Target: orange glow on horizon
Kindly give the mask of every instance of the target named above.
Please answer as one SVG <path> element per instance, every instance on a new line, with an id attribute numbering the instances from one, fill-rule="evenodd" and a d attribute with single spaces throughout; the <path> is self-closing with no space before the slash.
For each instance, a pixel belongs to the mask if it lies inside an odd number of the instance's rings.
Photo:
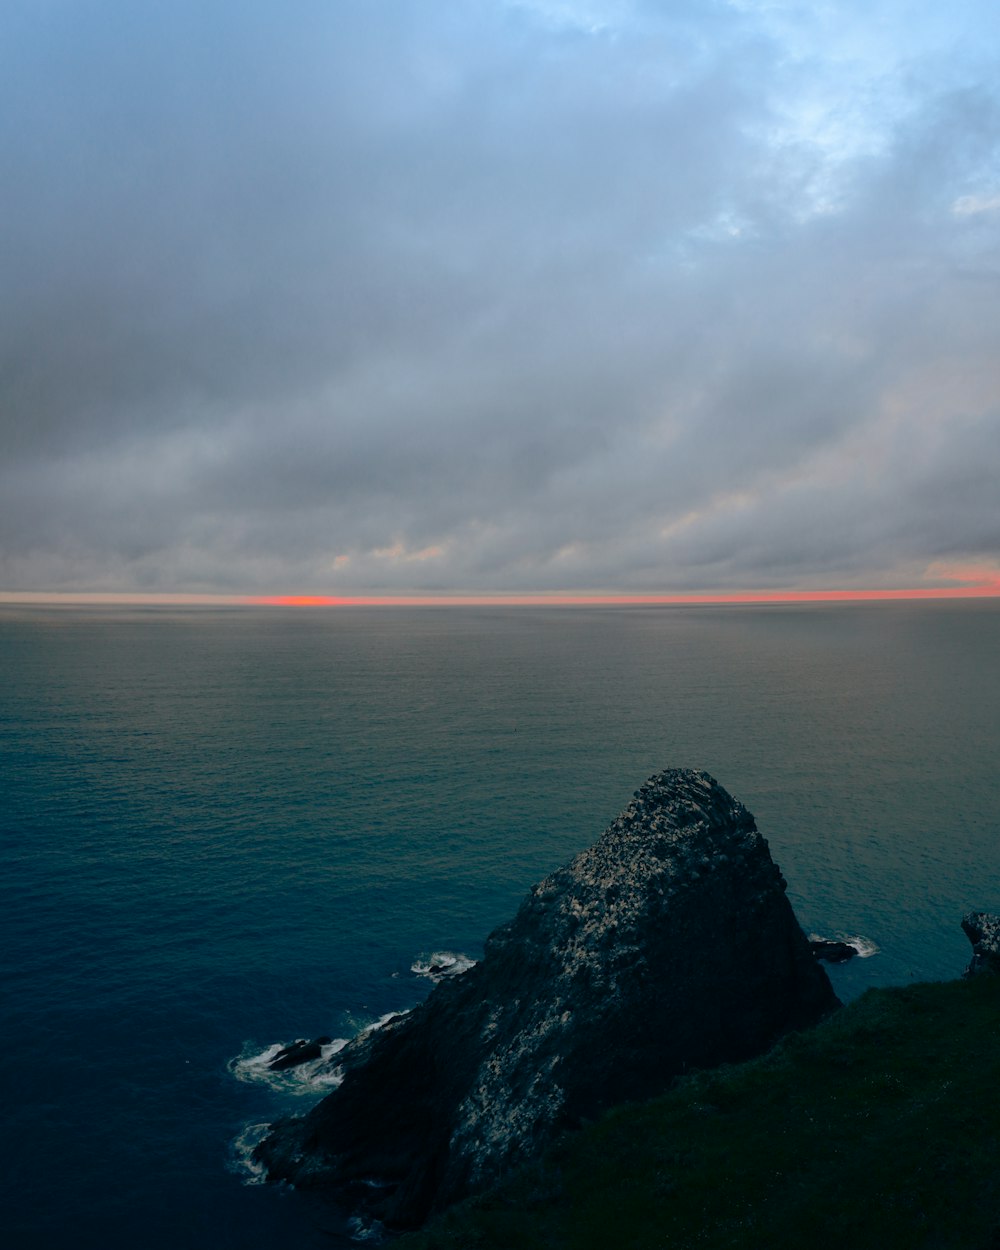
<path id="1" fill-rule="evenodd" d="M 926 578 L 953 584 L 947 585 L 884 589 L 760 590 L 707 593 L 692 592 L 671 594 L 560 592 L 471 593 L 356 595 L 289 594 L 248 597 L 243 601 L 261 606 L 309 607 L 374 606 L 539 606 L 780 604 L 789 603 L 958 599 L 1000 597 L 1000 568 L 986 564 L 950 564 L 940 561 L 927 566 Z"/>
<path id="2" fill-rule="evenodd" d="M 756 591 L 713 594 L 563 594 L 549 593 L 493 594 L 349 596 L 287 595 L 248 597 L 243 602 L 259 606 L 298 607 L 406 606 L 601 606 L 767 604 L 830 602 L 954 599 L 1000 597 L 1000 578 L 990 583 L 953 587 L 868 590 Z"/>
<path id="3" fill-rule="evenodd" d="M 262 595 L 104 592 L 28 592 L 0 591 L 0 604 L 124 606 L 286 607 L 305 608 L 407 606 L 654 606 L 825 603 L 861 601 L 950 600 L 1000 597 L 1000 571 L 982 566 L 946 567 L 938 564 L 928 570 L 929 576 L 954 583 L 945 586 L 892 589 L 757 590 L 736 592 L 652 594 L 630 593 L 547 592 L 406 594 L 368 594 L 346 595 L 301 594 Z"/>

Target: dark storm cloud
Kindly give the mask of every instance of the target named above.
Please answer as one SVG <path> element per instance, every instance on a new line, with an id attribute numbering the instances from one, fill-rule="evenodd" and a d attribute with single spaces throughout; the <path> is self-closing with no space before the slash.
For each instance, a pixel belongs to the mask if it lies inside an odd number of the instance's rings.
<path id="1" fill-rule="evenodd" d="M 996 512 L 987 483 L 997 457 L 1000 187 L 998 101 L 989 59 L 996 35 L 961 43 L 962 16 L 990 20 L 988 5 L 967 3 L 949 28 L 935 11 L 909 12 L 890 51 L 865 41 L 860 9 L 831 30 L 822 11 L 737 4 L 677 6 L 601 3 L 136 3 L 35 1 L 6 5 L 0 69 L 0 149 L 6 193 L 0 259 L 0 589 L 310 590 L 607 588 L 661 590 L 821 584 L 894 584 L 933 563 L 996 557 Z"/>

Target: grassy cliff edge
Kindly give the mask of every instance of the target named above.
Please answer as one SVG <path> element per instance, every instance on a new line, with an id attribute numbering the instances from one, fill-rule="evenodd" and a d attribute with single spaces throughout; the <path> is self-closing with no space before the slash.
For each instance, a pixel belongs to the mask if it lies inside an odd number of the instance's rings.
<path id="1" fill-rule="evenodd" d="M 493 1189 L 450 1210 L 426 1229 L 397 1241 L 400 1250 L 661 1250 L 684 1247 L 885 1250 L 993 1250 L 1000 1240 L 1000 976 L 982 975 L 964 980 L 871 990 L 817 1027 L 788 1037 L 766 1055 L 750 1062 L 687 1076 L 659 1099 L 618 1108 L 578 1133 L 565 1136 L 542 1158 Z"/>

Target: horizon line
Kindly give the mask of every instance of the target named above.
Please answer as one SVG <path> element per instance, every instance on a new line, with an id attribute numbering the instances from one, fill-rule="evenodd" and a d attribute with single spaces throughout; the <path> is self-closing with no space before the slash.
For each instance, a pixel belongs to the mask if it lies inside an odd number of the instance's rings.
<path id="1" fill-rule="evenodd" d="M 0 592 L 0 604 L 87 606 L 132 606 L 333 607 L 618 606 L 740 605 L 827 602 L 971 599 L 1000 597 L 1000 579 L 974 585 L 929 588 L 792 590 L 675 593 L 671 594 L 558 592 L 499 592 L 439 594 L 333 595 L 300 594 L 250 595 L 173 592 Z"/>

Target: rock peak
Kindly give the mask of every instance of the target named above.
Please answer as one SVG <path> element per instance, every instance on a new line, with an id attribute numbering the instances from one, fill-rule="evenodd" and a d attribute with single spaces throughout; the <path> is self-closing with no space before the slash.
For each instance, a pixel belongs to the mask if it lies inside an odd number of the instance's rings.
<path id="1" fill-rule="evenodd" d="M 750 813 L 704 771 L 672 768 L 651 776 L 593 846 L 531 889 L 515 917 L 488 936 L 484 960 L 462 976 L 438 986 L 416 1011 L 341 1051 L 343 1086 L 301 1119 L 280 1122 L 258 1150 L 272 1177 L 341 1188 L 377 1179 L 382 1188 L 366 1187 L 367 1205 L 391 1223 L 406 1226 L 495 1179 L 505 1168 L 536 1155 L 556 1134 L 618 1102 L 651 1096 L 684 1071 L 743 1059 L 763 1051 L 784 1032 L 810 1024 L 838 1004 L 825 973 L 815 961 L 784 893 L 785 884 Z"/>

